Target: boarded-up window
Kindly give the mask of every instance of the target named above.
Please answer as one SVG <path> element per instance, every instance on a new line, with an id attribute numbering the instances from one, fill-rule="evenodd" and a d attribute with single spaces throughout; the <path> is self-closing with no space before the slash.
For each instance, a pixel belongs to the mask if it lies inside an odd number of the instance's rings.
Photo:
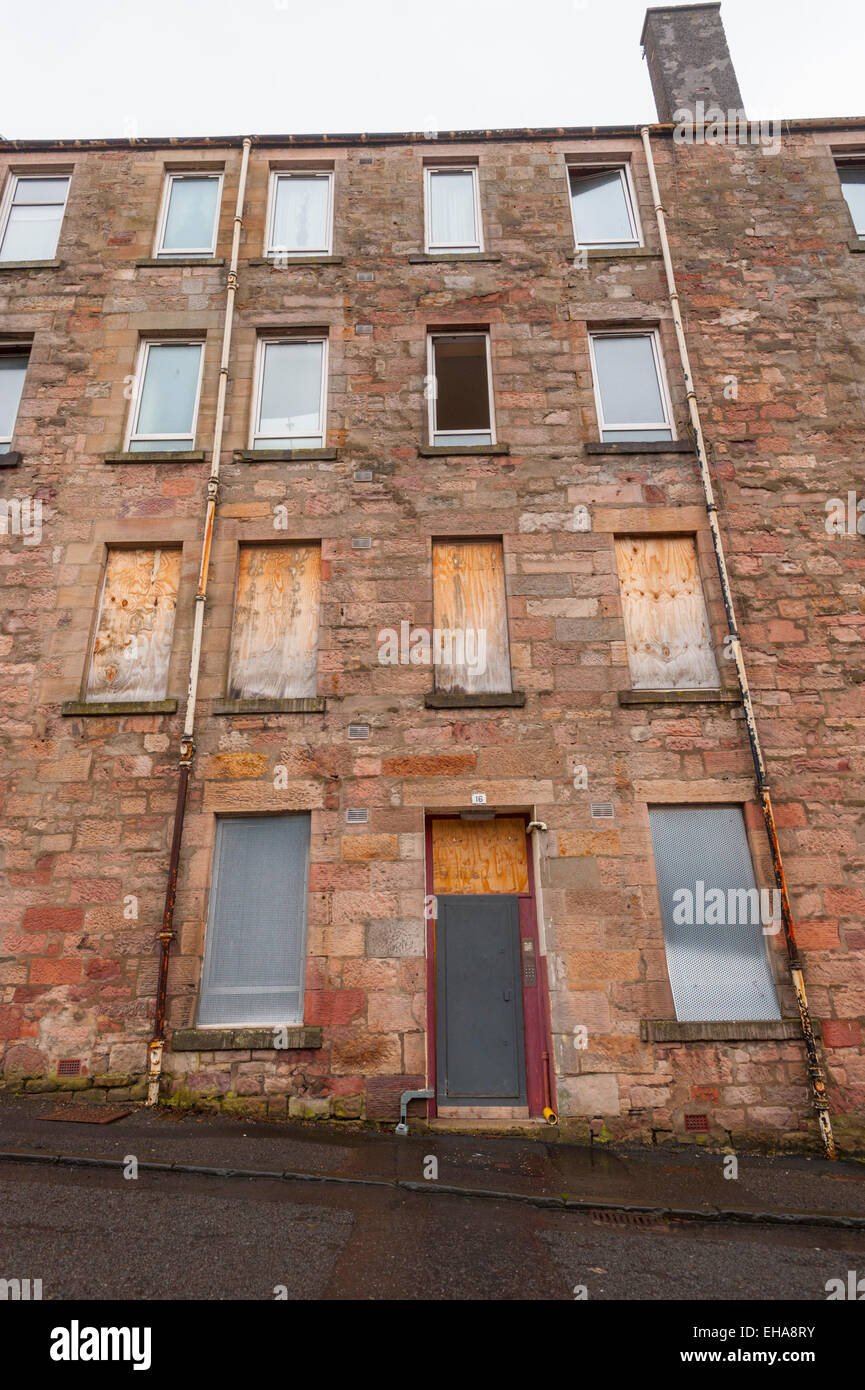
<path id="1" fill-rule="evenodd" d="M 511 692 L 511 678 L 502 544 L 498 541 L 440 541 L 433 544 L 434 618 L 433 653 L 436 689 L 445 693 Z"/>
<path id="2" fill-rule="evenodd" d="M 631 537 L 616 539 L 616 557 L 623 602 L 625 630 L 632 685 L 636 689 L 691 689 L 718 688 L 720 681 L 709 634 L 708 616 L 697 566 L 695 543 L 692 537 Z"/>
<path id="3" fill-rule="evenodd" d="M 780 1015 L 764 937 L 781 929 L 780 905 L 774 892 L 758 892 L 740 806 L 650 807 L 649 816 L 661 907 L 668 971 L 677 1017 L 680 1021 L 746 1021 L 779 1019 Z"/>
<path id="4" fill-rule="evenodd" d="M 307 543 L 242 548 L 232 638 L 228 697 L 235 698 L 304 698 L 316 695 L 321 562 L 321 546 Z"/>
<path id="5" fill-rule="evenodd" d="M 94 639 L 85 697 L 96 702 L 165 699 L 181 563 L 180 549 L 117 549 L 109 551 L 96 634 Z"/>
<path id="6" fill-rule="evenodd" d="M 264 1025 L 302 1022 L 310 830 L 309 814 L 273 816 L 227 817 L 218 821 L 198 1021 L 201 1026 Z"/>
<path id="7" fill-rule="evenodd" d="M 516 817 L 499 817 L 488 821 L 433 818 L 432 823 L 433 891 L 437 894 L 477 895 L 490 893 L 523 894 L 529 892 L 525 821 Z"/>

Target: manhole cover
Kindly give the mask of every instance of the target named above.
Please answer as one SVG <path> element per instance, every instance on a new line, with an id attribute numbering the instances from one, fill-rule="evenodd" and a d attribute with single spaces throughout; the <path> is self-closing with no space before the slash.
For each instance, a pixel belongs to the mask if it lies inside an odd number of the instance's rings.
<path id="1" fill-rule="evenodd" d="M 83 1107 L 75 1109 L 61 1109 L 38 1118 L 42 1120 L 53 1121 L 64 1121 L 82 1123 L 108 1124 L 116 1121 L 132 1113 L 130 1109 L 111 1107 Z"/>

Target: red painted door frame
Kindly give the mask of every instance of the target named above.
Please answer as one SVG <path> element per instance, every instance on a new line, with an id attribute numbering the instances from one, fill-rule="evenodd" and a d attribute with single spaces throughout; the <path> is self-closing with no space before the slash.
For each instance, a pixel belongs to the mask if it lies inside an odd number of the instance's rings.
<path id="1" fill-rule="evenodd" d="M 521 965 L 523 961 L 522 941 L 532 941 L 536 964 L 536 985 L 525 984 L 525 971 L 522 972 L 522 984 L 527 1100 L 530 1117 L 541 1117 L 545 1103 L 543 1053 L 549 1057 L 551 1105 L 555 1108 L 555 1080 L 552 1049 L 548 982 L 546 957 L 540 954 L 532 844 L 527 834 L 526 846 L 529 892 L 518 895 Z M 434 901 L 433 882 L 432 821 L 459 819 L 452 815 L 428 815 L 425 822 L 426 898 L 425 910 L 427 953 L 427 1082 L 435 1095 L 427 1102 L 429 1119 L 437 1116 L 436 1016 L 436 920 L 426 913 L 426 904 Z"/>

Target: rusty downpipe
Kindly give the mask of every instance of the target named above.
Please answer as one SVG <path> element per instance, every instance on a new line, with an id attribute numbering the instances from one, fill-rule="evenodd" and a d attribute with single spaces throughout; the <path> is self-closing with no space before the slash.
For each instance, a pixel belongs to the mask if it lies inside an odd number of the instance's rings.
<path id="1" fill-rule="evenodd" d="M 808 1063 L 807 1067 L 814 1109 L 817 1113 L 823 1146 L 827 1157 L 834 1160 L 836 1154 L 825 1081 L 807 999 L 780 846 L 778 840 L 764 760 L 744 661 L 707 458 L 705 442 L 684 330 L 666 226 L 666 220 L 657 179 L 648 125 L 640 131 L 647 164 L 679 354 L 686 387 L 688 405 L 706 508 L 728 625 L 728 642 L 735 664 L 747 731 L 771 854 L 775 880 L 781 903 L 781 912 L 790 972 L 797 1003 Z"/>
<path id="2" fill-rule="evenodd" d="M 210 559 L 217 501 L 230 353 L 237 285 L 237 272 L 251 137 L 242 141 L 242 154 L 233 227 L 232 251 L 227 278 L 226 302 L 210 470 L 207 486 L 207 500 L 198 581 L 194 606 L 194 622 L 184 727 L 180 740 L 179 777 L 162 925 L 158 936 L 160 951 L 153 1034 L 149 1047 L 147 1105 L 158 1105 L 164 1046 L 168 970 L 171 945 L 175 938 L 174 913 L 182 835 L 190 774 L 195 750 L 194 726 Z"/>

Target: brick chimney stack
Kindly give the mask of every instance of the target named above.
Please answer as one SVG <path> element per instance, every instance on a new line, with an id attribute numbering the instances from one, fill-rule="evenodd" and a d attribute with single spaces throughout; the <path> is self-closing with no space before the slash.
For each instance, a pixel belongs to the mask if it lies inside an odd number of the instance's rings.
<path id="1" fill-rule="evenodd" d="M 743 103 L 720 14 L 720 2 L 649 8 L 646 13 L 641 39 L 648 65 L 659 121 L 663 123 L 673 122 L 675 111 L 685 109 L 693 112 L 700 100 L 706 110 L 714 105 L 724 111 L 743 112 Z"/>

